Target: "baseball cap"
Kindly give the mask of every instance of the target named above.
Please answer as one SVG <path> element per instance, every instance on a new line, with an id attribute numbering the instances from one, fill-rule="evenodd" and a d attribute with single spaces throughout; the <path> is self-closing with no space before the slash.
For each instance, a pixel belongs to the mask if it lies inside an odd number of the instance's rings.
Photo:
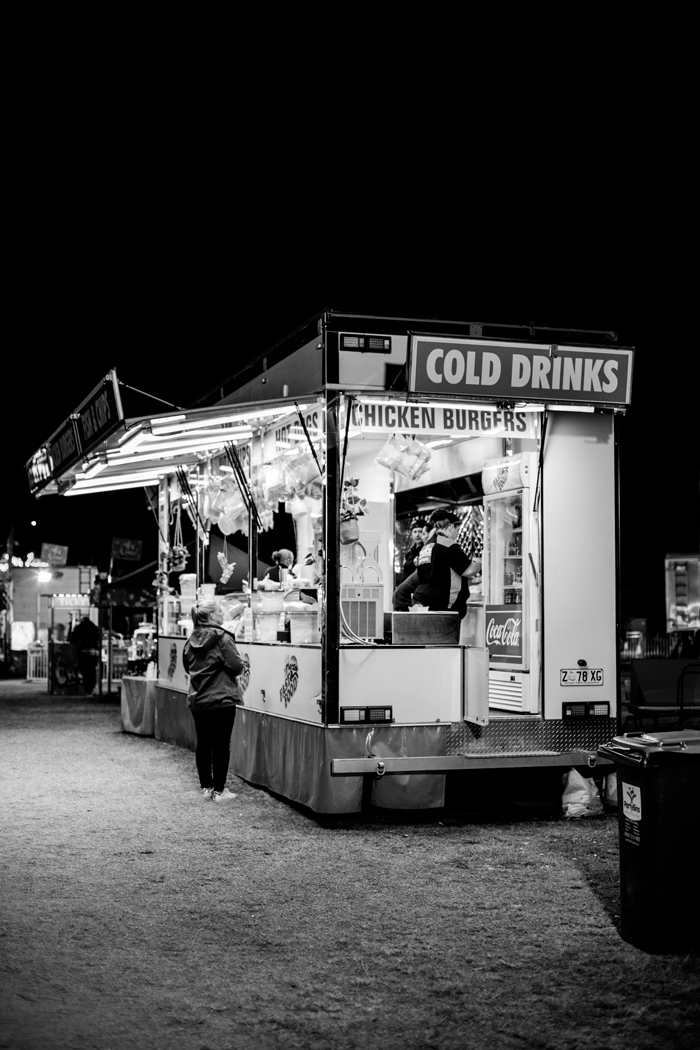
<path id="1" fill-rule="evenodd" d="M 430 524 L 435 524 L 439 522 L 447 522 L 451 524 L 460 523 L 461 520 L 459 516 L 450 511 L 445 508 L 439 508 L 431 513 L 428 520 Z"/>

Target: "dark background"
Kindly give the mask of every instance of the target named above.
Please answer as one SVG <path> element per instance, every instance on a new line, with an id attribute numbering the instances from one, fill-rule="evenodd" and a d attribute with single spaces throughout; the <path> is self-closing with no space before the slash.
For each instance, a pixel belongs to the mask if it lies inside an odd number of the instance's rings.
<path id="1" fill-rule="evenodd" d="M 238 364 L 325 307 L 358 312 L 616 330 L 621 344 L 636 347 L 632 405 L 621 425 L 621 564 L 624 612 L 664 623 L 663 555 L 699 551 L 697 285 L 689 219 L 696 198 L 688 97 L 677 77 L 650 73 L 624 31 L 609 27 L 578 55 L 576 43 L 560 32 L 555 49 L 517 33 L 515 49 L 471 36 L 458 64 L 443 46 L 411 65 L 397 49 L 361 51 L 349 64 L 327 47 L 285 48 L 286 61 L 259 59 L 240 81 L 207 52 L 203 77 L 195 54 L 126 46 L 116 63 L 101 46 L 97 62 L 79 41 L 70 61 L 52 38 L 39 47 L 33 33 L 17 43 L 19 75 L 8 105 L 4 207 L 3 345 L 0 351 L 0 545 L 13 525 L 19 552 L 39 551 L 42 541 L 68 544 L 70 560 L 107 565 L 112 535 L 144 540 L 144 555 L 155 551 L 155 524 L 139 491 L 106 497 L 30 498 L 23 463 L 113 365 L 123 381 L 185 406 Z"/>
<path id="2" fill-rule="evenodd" d="M 225 376 L 322 309 L 491 323 L 520 323 L 616 331 L 619 345 L 636 347 L 631 407 L 620 423 L 622 613 L 627 617 L 647 617 L 649 631 L 664 629 L 664 555 L 699 551 L 697 366 L 687 350 L 678 316 L 666 313 L 660 301 L 651 302 L 633 252 L 602 262 L 595 252 L 564 261 L 556 254 L 544 265 L 541 251 L 465 249 L 456 255 L 392 246 L 379 260 L 371 251 L 346 254 L 337 240 L 330 251 L 302 239 L 266 253 L 265 233 L 249 252 L 216 253 L 204 261 L 191 245 L 159 244 L 151 254 L 147 241 L 106 261 L 105 248 L 90 242 L 95 255 L 27 259 L 15 278 L 17 319 L 2 365 L 2 447 L 5 470 L 0 529 L 1 544 L 14 527 L 15 552 L 22 556 L 48 542 L 68 545 L 70 564 L 92 564 L 107 570 L 112 536 L 143 540 L 143 563 L 156 557 L 156 524 L 140 489 L 109 495 L 32 498 L 23 464 L 113 366 L 123 382 L 179 406 L 189 406 Z M 114 576 L 133 572 L 139 565 L 127 562 L 114 564 Z M 143 400 L 143 411 L 166 411 L 166 404 Z M 194 536 L 188 519 L 184 518 L 185 542 Z M 153 579 L 149 568 L 137 580 L 147 585 Z"/>

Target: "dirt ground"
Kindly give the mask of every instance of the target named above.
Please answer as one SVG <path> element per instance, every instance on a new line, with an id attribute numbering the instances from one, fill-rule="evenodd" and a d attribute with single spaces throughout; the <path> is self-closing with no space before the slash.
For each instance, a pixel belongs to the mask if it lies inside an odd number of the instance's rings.
<path id="1" fill-rule="evenodd" d="M 552 798 L 530 798 L 530 806 L 516 806 L 485 781 L 466 808 L 399 816 L 376 811 L 346 818 L 320 819 L 231 776 L 236 802 L 217 806 L 200 799 L 192 752 L 122 732 L 118 704 L 84 698 L 48 698 L 26 682 L 0 682 L 2 870 L 0 1049 L 7 1050 L 128 1050 L 266 1050 L 270 1048 L 397 1050 L 519 1048 L 621 1050 L 696 1047 L 700 1022 L 700 954 L 652 955 L 633 948 L 618 935 L 619 889 L 616 817 L 565 822 Z"/>

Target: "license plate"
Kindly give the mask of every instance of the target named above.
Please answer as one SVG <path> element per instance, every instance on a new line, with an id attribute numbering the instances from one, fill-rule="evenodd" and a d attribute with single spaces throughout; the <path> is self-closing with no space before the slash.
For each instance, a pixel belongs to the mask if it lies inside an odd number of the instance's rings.
<path id="1" fill-rule="evenodd" d="M 603 669 L 589 668 L 576 668 L 574 669 L 560 669 L 560 686 L 603 686 Z"/>

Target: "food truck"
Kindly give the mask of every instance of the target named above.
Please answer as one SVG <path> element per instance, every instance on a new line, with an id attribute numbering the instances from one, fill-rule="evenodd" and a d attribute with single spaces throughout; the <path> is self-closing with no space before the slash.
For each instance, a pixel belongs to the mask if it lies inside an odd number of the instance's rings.
<path id="1" fill-rule="evenodd" d="M 160 542 L 157 682 L 154 691 L 156 736 L 193 747 L 182 658 L 194 598 L 214 594 L 245 608 L 230 624 L 245 666 L 239 680 L 244 700 L 233 730 L 231 772 L 320 813 L 355 813 L 367 799 L 384 808 L 427 808 L 443 806 L 447 780 L 475 770 L 594 764 L 598 746 L 616 734 L 619 715 L 617 425 L 631 399 L 633 350 L 616 346 L 615 334 L 343 314 L 327 310 L 216 386 L 213 396 L 182 412 L 127 419 L 114 405 L 118 424 L 96 445 L 56 471 L 49 460 L 41 492 L 60 491 L 67 496 L 145 485 L 157 496 Z M 466 614 L 423 607 L 396 608 L 395 592 L 412 521 L 442 507 L 458 519 L 456 542 L 481 571 L 471 578 Z M 171 532 L 179 507 L 197 535 L 196 565 L 183 573 L 181 537 Z M 294 566 L 267 577 L 258 555 L 260 546 L 294 547 Z"/>

